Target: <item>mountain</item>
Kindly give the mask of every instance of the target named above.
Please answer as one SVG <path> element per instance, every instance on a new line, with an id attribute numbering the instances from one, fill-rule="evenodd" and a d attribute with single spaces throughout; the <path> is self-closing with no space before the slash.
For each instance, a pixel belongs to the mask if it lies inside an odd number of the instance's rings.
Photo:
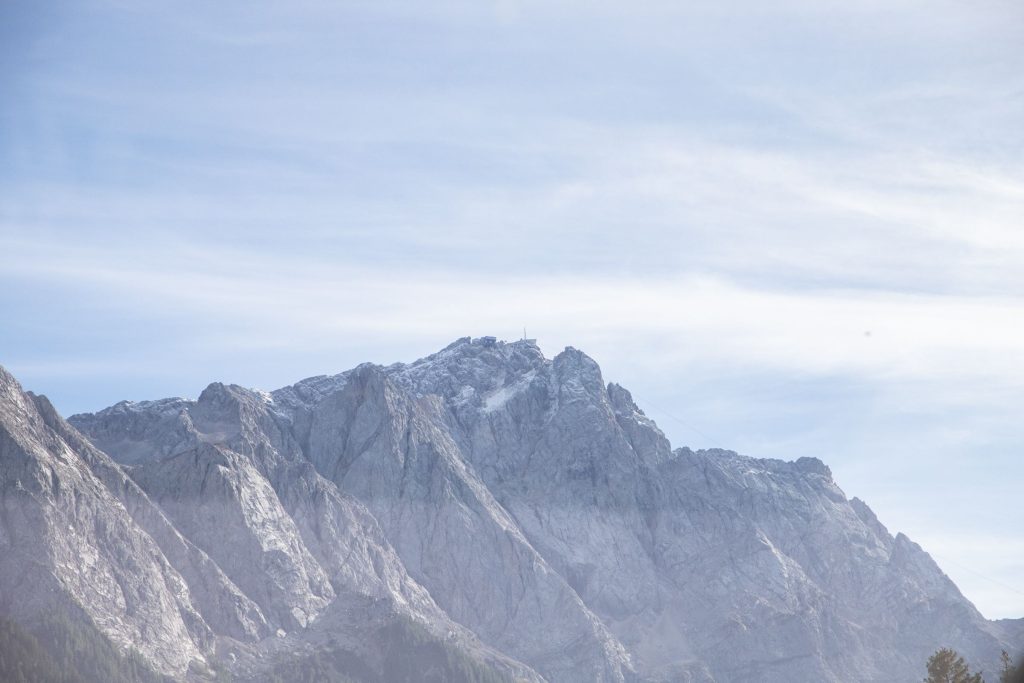
<path id="1" fill-rule="evenodd" d="M 721 450 L 674 449 L 623 387 L 606 383 L 596 362 L 572 347 L 548 360 L 530 340 L 509 343 L 468 337 L 412 364 L 362 365 L 341 374 L 311 378 L 269 393 L 214 382 L 194 400 L 178 399 L 123 403 L 64 422 L 44 398 L 25 393 L 5 371 L 0 376 L 0 615 L 33 629 L 43 614 L 58 611 L 138 658 L 158 674 L 193 680 L 233 676 L 234 680 L 483 681 L 916 681 L 935 648 L 953 646 L 976 668 L 996 672 L 1000 650 L 1022 650 L 1024 632 L 1015 621 L 986 621 L 922 549 L 901 533 L 893 537 L 862 500 L 847 499 L 822 461 L 808 457 L 791 462 L 750 458 Z"/>

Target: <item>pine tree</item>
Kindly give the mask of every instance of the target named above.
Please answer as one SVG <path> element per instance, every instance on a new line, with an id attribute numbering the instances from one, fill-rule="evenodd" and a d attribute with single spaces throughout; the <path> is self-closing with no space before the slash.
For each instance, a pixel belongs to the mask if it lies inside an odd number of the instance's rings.
<path id="1" fill-rule="evenodd" d="M 1000 683 L 1021 683 L 1024 679 L 1024 663 L 1014 666 L 1008 653 L 1004 650 L 1001 654 L 1002 669 L 1000 675 Z"/>
<path id="2" fill-rule="evenodd" d="M 961 656 L 954 650 L 947 648 L 941 648 L 930 657 L 926 665 L 928 676 L 923 683 L 984 683 L 980 673 L 972 674 Z"/>

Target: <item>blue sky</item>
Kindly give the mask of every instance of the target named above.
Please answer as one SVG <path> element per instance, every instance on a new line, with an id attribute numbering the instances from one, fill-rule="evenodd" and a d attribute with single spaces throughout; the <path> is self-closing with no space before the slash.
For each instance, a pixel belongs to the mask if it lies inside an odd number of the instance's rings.
<path id="1" fill-rule="evenodd" d="M 597 358 L 609 379 L 626 385 L 677 445 L 728 447 L 754 456 L 825 459 L 846 493 L 866 499 L 886 524 L 923 544 L 988 617 L 1024 616 L 1024 476 L 1020 467 L 1024 392 L 1024 9 L 1016 2 L 782 2 L 778 3 L 436 2 L 15 2 L 0 8 L 0 362 L 67 415 L 129 399 L 198 394 L 213 379 L 268 389 L 369 361 L 413 360 L 465 335 L 535 336 L 549 356 L 572 344 Z"/>

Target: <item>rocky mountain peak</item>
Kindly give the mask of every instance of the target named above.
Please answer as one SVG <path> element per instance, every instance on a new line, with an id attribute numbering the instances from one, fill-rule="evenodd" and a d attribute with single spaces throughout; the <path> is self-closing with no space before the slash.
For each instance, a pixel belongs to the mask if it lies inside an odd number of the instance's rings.
<path id="1" fill-rule="evenodd" d="M 797 469 L 803 472 L 815 474 L 823 476 L 831 482 L 832 480 L 832 473 L 830 468 L 818 458 L 805 456 L 797 459 L 794 463 Z"/>
<path id="2" fill-rule="evenodd" d="M 548 360 L 534 342 L 466 337 L 412 364 L 362 365 L 342 373 L 308 378 L 269 394 L 215 381 L 195 399 L 125 402 L 63 422 L 46 399 L 27 394 L 0 368 L 0 596 L 15 596 L 23 617 L 53 607 L 55 595 L 96 618 L 102 633 L 120 643 L 137 642 L 153 667 L 184 679 L 189 668 L 229 653 L 236 679 L 251 683 L 290 657 L 337 643 L 377 679 L 387 656 L 379 629 L 412 620 L 429 642 L 446 642 L 461 657 L 513 680 L 636 683 L 910 681 L 937 645 L 953 645 L 978 668 L 994 668 L 1000 650 L 1022 646 L 1015 625 L 987 623 L 922 549 L 903 535 L 892 536 L 863 501 L 847 498 L 821 459 L 758 459 L 722 449 L 675 449 L 626 388 L 605 381 L 596 361 L 572 346 Z M 24 573 L 27 560 L 44 571 Z"/>
<path id="3" fill-rule="evenodd" d="M 20 385 L 14 376 L 10 373 L 2 366 L 0 366 L 0 391 L 5 393 L 18 392 L 20 393 L 22 390 Z"/>
<path id="4" fill-rule="evenodd" d="M 387 368 L 387 372 L 398 382 L 415 394 L 437 394 L 451 401 L 460 403 L 514 383 L 529 375 L 538 373 L 548 363 L 533 339 L 507 343 L 491 337 L 465 338 L 457 340 L 440 351 L 409 364 L 395 364 Z"/>
<path id="5" fill-rule="evenodd" d="M 600 396 L 606 391 L 600 368 L 594 360 L 581 351 L 569 346 L 552 359 L 552 365 L 563 394 L 567 396 L 578 396 L 582 393 L 594 397 Z"/>

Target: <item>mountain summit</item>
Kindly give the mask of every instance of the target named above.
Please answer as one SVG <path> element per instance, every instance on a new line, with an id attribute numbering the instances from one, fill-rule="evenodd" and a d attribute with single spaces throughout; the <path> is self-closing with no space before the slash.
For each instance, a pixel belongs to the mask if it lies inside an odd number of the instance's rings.
<path id="1" fill-rule="evenodd" d="M 1018 623 L 986 621 L 925 552 L 903 534 L 892 536 L 864 502 L 846 497 L 823 462 L 809 457 L 792 462 L 750 458 L 725 450 L 674 449 L 625 388 L 606 383 L 595 360 L 572 347 L 548 360 L 534 343 L 464 338 L 413 364 L 364 365 L 340 374 L 310 378 L 269 393 L 214 382 L 193 400 L 129 401 L 63 421 L 46 399 L 25 392 L 0 369 L 0 614 L 30 629 L 48 612 L 59 611 L 174 680 L 210 680 L 229 670 L 235 681 L 289 680 L 294 671 L 314 672 L 322 681 L 754 681 L 765 682 L 916 681 L 928 655 L 941 646 L 955 647 L 977 668 L 995 672 L 1000 651 L 1024 647 Z"/>

